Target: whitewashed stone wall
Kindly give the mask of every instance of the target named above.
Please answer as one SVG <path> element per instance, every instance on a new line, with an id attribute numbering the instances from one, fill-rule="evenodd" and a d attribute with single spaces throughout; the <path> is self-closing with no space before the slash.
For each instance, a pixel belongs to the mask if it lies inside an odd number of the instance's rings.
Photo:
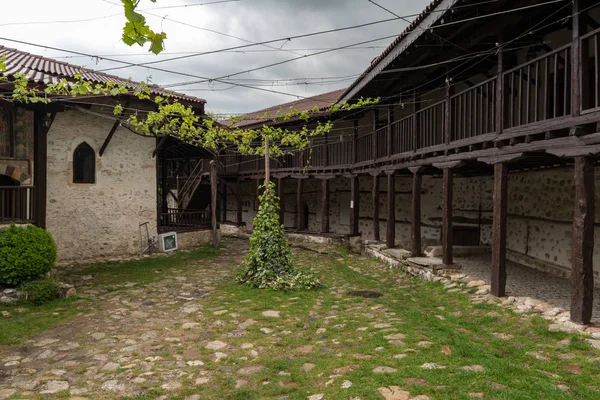
<path id="1" fill-rule="evenodd" d="M 113 124 L 111 120 L 78 111 L 69 111 L 58 114 L 48 134 L 48 177 L 47 228 L 52 234 L 57 244 L 60 261 L 108 258 L 139 253 L 140 245 L 139 223 L 150 221 L 150 235 L 156 235 L 157 206 L 156 165 L 152 155 L 156 140 L 138 136 L 122 128 L 118 128 L 103 156 L 99 156 L 98 152 Z M 81 142 L 86 142 L 96 151 L 96 184 L 74 184 L 72 175 L 73 151 Z"/>

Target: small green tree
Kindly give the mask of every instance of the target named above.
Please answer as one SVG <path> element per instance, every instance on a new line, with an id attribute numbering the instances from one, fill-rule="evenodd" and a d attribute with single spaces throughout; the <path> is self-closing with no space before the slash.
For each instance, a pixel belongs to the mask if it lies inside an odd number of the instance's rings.
<path id="1" fill-rule="evenodd" d="M 275 195 L 275 183 L 269 183 L 265 186 L 260 186 L 266 190 L 259 196 L 260 202 L 259 210 L 253 221 L 253 232 L 250 238 L 250 247 L 248 255 L 244 258 L 243 263 L 245 270 L 238 278 L 240 282 L 255 288 L 263 289 L 268 288 L 276 290 L 309 289 L 318 288 L 322 286 L 318 280 L 311 276 L 295 270 L 293 266 L 293 259 L 289 244 L 284 232 L 284 228 L 279 221 L 279 198 Z"/>

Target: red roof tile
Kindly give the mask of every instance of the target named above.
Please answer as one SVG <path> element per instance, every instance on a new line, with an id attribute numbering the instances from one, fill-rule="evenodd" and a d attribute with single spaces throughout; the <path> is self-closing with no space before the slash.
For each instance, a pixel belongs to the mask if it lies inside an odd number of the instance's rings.
<path id="1" fill-rule="evenodd" d="M 133 81 L 112 75 L 96 71 L 79 66 L 6 47 L 0 45 L 0 56 L 6 56 L 6 75 L 12 75 L 19 73 L 25 76 L 31 83 L 44 84 L 56 83 L 63 78 L 73 80 L 77 74 L 81 74 L 84 80 L 100 84 L 110 82 L 121 84 L 133 89 L 139 82 Z M 171 91 L 164 89 L 157 85 L 150 85 L 151 92 L 156 95 L 170 95 L 180 100 L 203 104 L 207 102 L 203 99 Z"/>
<path id="2" fill-rule="evenodd" d="M 270 120 L 276 117 L 278 112 L 282 114 L 288 113 L 291 109 L 295 109 L 299 111 L 307 111 L 317 107 L 321 110 L 325 110 L 333 105 L 339 100 L 340 96 L 344 93 L 345 89 L 343 89 L 334 91 L 295 101 L 274 106 L 249 113 L 243 116 L 242 120 L 234 124 L 235 127 L 249 127 L 255 125 L 261 125 Z M 229 125 L 227 121 L 221 121 L 222 124 Z"/>

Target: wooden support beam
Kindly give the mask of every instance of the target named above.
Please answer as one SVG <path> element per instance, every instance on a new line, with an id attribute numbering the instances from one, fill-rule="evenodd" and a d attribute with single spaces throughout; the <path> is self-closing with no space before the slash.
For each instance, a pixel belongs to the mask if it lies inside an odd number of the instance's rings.
<path id="1" fill-rule="evenodd" d="M 494 165 L 494 188 L 493 199 L 492 264 L 491 289 L 492 294 L 498 297 L 503 297 L 506 293 L 505 289 L 506 285 L 506 250 L 507 230 L 508 166 L 504 163 L 499 163 Z"/>
<path id="2" fill-rule="evenodd" d="M 391 171 L 391 173 L 387 173 L 387 208 L 386 231 L 386 246 L 389 248 L 394 248 L 395 246 L 395 199 L 396 195 L 395 186 L 395 178 L 394 171 Z"/>
<path id="3" fill-rule="evenodd" d="M 99 151 L 99 156 L 102 157 L 107 147 L 114 135 L 117 129 L 121 124 L 121 120 L 117 119 L 114 123 Z"/>
<path id="4" fill-rule="evenodd" d="M 379 175 L 374 175 L 373 178 L 372 196 L 373 208 L 373 232 L 374 240 L 379 241 L 380 239 L 380 226 L 379 222 L 380 214 L 380 204 L 379 200 L 380 184 Z"/>
<path id="5" fill-rule="evenodd" d="M 296 217 L 296 226 L 297 230 L 303 230 L 307 228 L 304 225 L 304 218 L 303 195 L 303 179 L 297 179 L 297 200 L 296 204 L 297 208 Z"/>
<path id="6" fill-rule="evenodd" d="M 351 234 L 355 235 L 359 234 L 359 228 L 360 206 L 360 201 L 359 180 L 358 176 L 354 175 L 354 176 L 350 178 L 351 182 L 351 193 L 350 214 L 350 218 Z"/>
<path id="7" fill-rule="evenodd" d="M 329 233 L 329 216 L 330 200 L 329 196 L 330 192 L 329 187 L 329 180 L 322 180 L 322 205 L 321 228 L 321 233 Z"/>
<path id="8" fill-rule="evenodd" d="M 211 214 L 212 236 L 212 243 L 215 247 L 219 245 L 218 229 L 216 208 L 217 206 L 217 160 L 211 160 L 210 163 L 211 204 Z"/>
<path id="9" fill-rule="evenodd" d="M 449 168 L 443 168 L 443 188 L 442 233 L 442 241 L 443 263 L 446 265 L 452 265 L 453 261 L 453 249 L 452 251 L 453 243 L 452 209 L 453 191 L 453 171 Z"/>
<path id="10" fill-rule="evenodd" d="M 285 205 L 284 201 L 285 197 L 284 192 L 285 194 L 284 187 L 284 179 L 283 177 L 278 179 L 277 187 L 279 200 L 280 207 L 279 212 L 279 218 L 280 224 L 284 225 L 285 223 L 285 218 L 284 220 L 285 212 Z"/>
<path id="11" fill-rule="evenodd" d="M 34 183 L 34 214 L 36 225 L 42 228 L 46 228 L 47 192 L 47 137 L 48 129 L 46 129 L 43 122 L 45 113 L 40 111 L 34 111 Z"/>
<path id="12" fill-rule="evenodd" d="M 236 185 L 236 208 L 237 206 L 236 213 L 236 222 L 239 227 L 243 224 L 243 218 L 242 197 L 242 186 L 241 182 L 237 182 Z"/>
<path id="13" fill-rule="evenodd" d="M 223 180 L 222 185 L 223 189 L 221 199 L 222 197 L 222 205 L 221 210 L 222 214 L 221 218 L 221 222 L 226 222 L 227 220 L 228 198 L 228 188 L 227 183 Z"/>
<path id="14" fill-rule="evenodd" d="M 572 256 L 572 293 L 570 315 L 571 320 L 577 323 L 589 324 L 592 314 L 594 279 L 593 274 L 594 230 L 595 207 L 594 200 L 595 185 L 593 159 L 585 156 L 576 156 L 575 161 L 575 205 L 573 225 Z"/>
<path id="15" fill-rule="evenodd" d="M 420 256 L 422 251 L 421 240 L 421 198 L 422 176 L 420 169 L 416 169 L 413 173 L 412 201 L 411 206 L 411 251 L 413 256 L 416 257 Z"/>
<path id="16" fill-rule="evenodd" d="M 158 153 L 159 150 L 164 144 L 168 138 L 168 136 L 164 136 L 162 137 L 161 137 L 156 146 L 152 154 L 152 158 L 155 158 Z M 105 144 L 108 145 L 108 143 Z M 101 150 L 103 153 L 102 149 Z M 102 155 L 101 153 L 100 155 Z M 104 145 L 103 146 L 104 148 Z"/>

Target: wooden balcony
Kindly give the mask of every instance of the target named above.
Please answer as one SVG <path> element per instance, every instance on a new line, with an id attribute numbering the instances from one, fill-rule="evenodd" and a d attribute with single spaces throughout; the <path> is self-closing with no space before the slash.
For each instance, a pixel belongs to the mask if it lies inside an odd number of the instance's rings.
<path id="1" fill-rule="evenodd" d="M 211 228 L 211 210 L 188 210 L 169 208 L 166 213 L 159 213 L 159 220 L 158 229 L 160 233 L 167 232 L 187 232 Z"/>
<path id="2" fill-rule="evenodd" d="M 34 187 L 4 186 L 0 186 L 0 224 L 6 224 L 13 223 L 20 224 L 35 223 L 34 191 Z"/>
<path id="3" fill-rule="evenodd" d="M 273 172 L 293 173 L 307 169 L 312 173 L 331 171 L 357 171 L 399 164 L 409 165 L 417 162 L 423 164 L 428 158 L 439 162 L 446 156 L 469 159 L 470 152 L 476 158 L 503 147 L 517 144 L 538 142 L 537 151 L 545 151 L 545 143 L 549 148 L 555 145 L 550 139 L 568 137 L 570 128 L 585 127 L 584 133 L 598 132 L 595 123 L 600 121 L 600 28 L 579 38 L 579 58 L 574 58 L 573 43 L 560 47 L 456 93 L 449 86 L 445 98 L 374 131 L 360 135 L 350 129 L 341 135 L 337 133 L 327 138 L 317 138 L 313 146 L 294 155 L 272 160 Z M 245 175 L 260 174 L 264 169 L 264 160 L 255 156 L 236 156 L 221 160 L 224 173 Z M 579 64 L 581 81 L 573 87 L 573 75 L 574 59 Z M 577 96 L 575 105 L 573 107 L 573 96 Z M 584 144 L 599 144 L 594 141 Z"/>

